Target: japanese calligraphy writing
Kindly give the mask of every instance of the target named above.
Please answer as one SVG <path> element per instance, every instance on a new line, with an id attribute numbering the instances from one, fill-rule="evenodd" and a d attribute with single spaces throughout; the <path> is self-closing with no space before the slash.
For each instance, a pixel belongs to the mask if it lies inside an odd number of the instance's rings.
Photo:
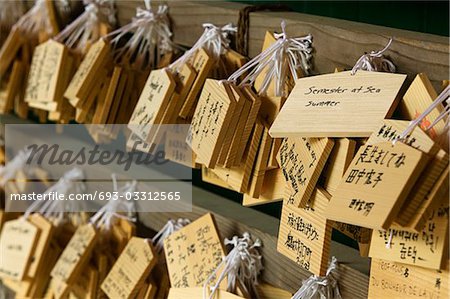
<path id="1" fill-rule="evenodd" d="M 164 247 L 167 264 L 171 285 L 176 288 L 183 287 L 187 287 L 202 286 L 204 282 L 208 277 L 217 267 L 225 254 L 220 240 L 211 214 L 208 214 L 198 219 L 185 227 L 174 233 L 165 240 Z"/>
<path id="2" fill-rule="evenodd" d="M 311 197 L 311 199 L 307 208 L 299 208 L 287 201 L 283 201 L 283 206 L 278 237 L 277 250 L 298 264 L 305 269 L 317 275 L 323 275 L 328 261 L 329 246 L 331 235 L 332 223 L 323 216 L 323 212 L 328 202 L 330 195 L 321 189 L 315 189 Z"/>
<path id="3" fill-rule="evenodd" d="M 326 212 L 329 218 L 335 220 L 369 228 L 378 229 L 382 228 L 387 229 L 393 221 L 406 197 L 428 162 L 428 157 L 418 150 L 399 142 L 394 147 L 390 141 L 385 143 L 367 144 L 361 147 L 349 166 L 331 200 Z"/>

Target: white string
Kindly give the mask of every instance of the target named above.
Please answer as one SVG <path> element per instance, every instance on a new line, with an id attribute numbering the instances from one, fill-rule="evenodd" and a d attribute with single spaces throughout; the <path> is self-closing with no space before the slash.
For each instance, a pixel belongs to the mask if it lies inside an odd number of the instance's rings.
<path id="1" fill-rule="evenodd" d="M 388 249 L 392 248 L 391 247 L 393 236 L 393 231 L 391 228 L 388 240 L 388 242 L 387 242 L 385 247 Z"/>
<path id="2" fill-rule="evenodd" d="M 103 206 L 90 218 L 90 222 L 98 228 L 103 228 L 108 231 L 109 231 L 116 222 L 117 218 L 124 219 L 131 222 L 135 222 L 137 220 L 134 216 L 136 212 L 134 201 L 129 201 L 125 199 L 127 198 L 126 194 L 134 192 L 136 190 L 137 182 L 136 180 L 127 183 L 119 189 L 117 183 L 116 174 L 112 173 L 113 187 L 113 192 L 116 193 L 117 191 L 117 198 L 110 199 L 107 204 Z M 125 212 L 125 215 L 119 213 L 121 212 Z"/>
<path id="3" fill-rule="evenodd" d="M 150 11 L 151 9 L 151 0 L 144 0 L 145 5 L 146 9 Z"/>
<path id="4" fill-rule="evenodd" d="M 431 113 L 434 109 L 440 105 L 445 101 L 448 101 L 450 94 L 450 86 L 447 86 L 438 96 L 428 108 L 421 114 L 415 119 L 411 121 L 406 129 L 396 138 L 392 141 L 393 145 L 399 140 L 403 140 L 413 131 L 415 127 L 419 125 L 427 115 Z M 444 118 L 448 113 L 448 110 L 444 110 L 442 114 L 437 118 L 440 120 Z M 428 129 L 435 125 L 436 121 L 428 128 Z M 448 109 L 448 105 L 447 108 L 445 109 Z"/>
<path id="5" fill-rule="evenodd" d="M 365 54 L 360 57 L 354 66 L 351 71 L 351 75 L 354 75 L 358 70 L 375 71 L 382 71 L 378 69 L 376 64 L 373 64 L 373 58 L 381 58 L 382 65 L 386 66 L 388 71 L 395 74 L 396 69 L 395 65 L 389 60 L 384 57 L 383 53 L 388 50 L 394 39 L 390 38 L 387 45 L 383 49 L 379 51 L 371 51 L 371 53 Z"/>
<path id="6" fill-rule="evenodd" d="M 249 72 L 245 78 L 241 81 L 240 85 L 248 84 L 253 85 L 256 79 L 262 72 L 267 71 L 263 81 L 262 86 L 258 89 L 258 94 L 265 94 L 270 84 L 275 80 L 275 95 L 282 96 L 285 91 L 285 85 L 287 77 L 287 72 L 289 71 L 294 80 L 298 80 L 298 70 L 301 68 L 305 74 L 309 73 L 311 68 L 312 50 L 312 36 L 308 35 L 304 37 L 291 38 L 286 35 L 286 24 L 284 20 L 281 23 L 282 33 L 273 35 L 277 41 L 263 51 L 247 63 L 230 76 L 227 80 L 236 83 L 245 73 Z M 286 64 L 289 69 L 285 70 Z"/>
<path id="7" fill-rule="evenodd" d="M 170 29 L 170 23 L 168 15 L 168 5 L 160 5 L 157 11 L 153 13 L 149 3 L 146 10 L 137 7 L 136 17 L 132 18 L 132 22 L 107 35 L 106 38 L 113 38 L 110 42 L 113 47 L 113 54 L 116 59 L 122 59 L 122 57 L 129 61 L 133 59 L 140 64 L 145 64 L 139 67 L 144 69 L 149 68 L 154 68 L 158 62 L 155 58 L 158 59 L 164 54 L 173 51 L 175 44 L 171 41 L 172 33 Z M 123 37 L 131 33 L 133 33 L 124 46 L 118 46 Z M 149 63 L 144 63 L 147 58 Z"/>
<path id="8" fill-rule="evenodd" d="M 46 31 L 50 35 L 54 34 L 52 25 L 51 25 L 47 7 L 46 0 L 37 0 L 33 6 L 26 14 L 22 16 L 14 26 L 20 29 L 21 32 L 25 35 L 37 37 L 40 31 Z"/>
<path id="9" fill-rule="evenodd" d="M 177 221 L 170 219 L 164 226 L 151 240 L 152 243 L 155 249 L 158 254 L 162 253 L 162 252 L 164 248 L 164 240 L 172 234 L 187 225 L 191 223 L 189 219 L 181 218 L 180 217 Z"/>
<path id="10" fill-rule="evenodd" d="M 433 122 L 433 123 L 429 125 L 426 129 L 426 131 L 428 131 L 432 129 L 435 125 L 445 118 L 445 122 L 444 131 L 448 131 L 449 125 L 449 117 L 448 117 L 450 114 L 450 98 L 447 98 L 446 102 L 446 106 L 442 112 L 440 114 Z"/>
<path id="11" fill-rule="evenodd" d="M 61 31 L 54 39 L 63 43 L 68 47 L 75 51 L 83 53 L 87 48 L 89 42 L 97 40 L 100 36 L 98 36 L 98 30 L 96 30 L 100 22 L 100 15 L 108 16 L 110 24 L 115 23 L 115 13 L 112 1 L 102 0 L 95 1 L 85 1 L 86 5 L 85 10 L 79 17 Z"/>
<path id="12" fill-rule="evenodd" d="M 220 61 L 220 56 L 226 53 L 229 48 L 230 41 L 228 35 L 237 32 L 237 28 L 231 24 L 228 24 L 222 27 L 219 27 L 209 23 L 203 23 L 204 32 L 192 47 L 192 48 L 187 51 L 178 59 L 169 66 L 169 68 L 178 71 L 182 66 L 193 58 L 199 49 L 204 48 L 216 61 Z"/>
<path id="13" fill-rule="evenodd" d="M 111 26 L 115 26 L 117 22 L 116 16 L 116 12 L 114 4 L 115 0 L 83 0 L 83 4 L 87 7 L 90 3 L 96 5 L 99 11 L 99 17 L 106 18 Z"/>
<path id="14" fill-rule="evenodd" d="M 60 5 L 60 11 L 67 17 L 69 16 L 71 12 L 71 8 L 70 5 L 69 0 L 61 0 L 59 1 Z"/>
<path id="15" fill-rule="evenodd" d="M 338 280 L 338 267 L 337 260 L 333 255 L 325 277 L 322 277 L 314 275 L 303 281 L 301 288 L 290 298 L 292 299 L 342 299 L 339 289 Z"/>
<path id="16" fill-rule="evenodd" d="M 64 213 L 69 212 L 74 212 L 76 209 L 76 204 L 83 204 L 83 201 L 80 203 L 70 200 L 48 199 L 53 194 L 63 194 L 66 199 L 70 193 L 78 194 L 85 191 L 85 184 L 79 180 L 84 180 L 84 174 L 82 170 L 78 168 L 74 168 L 67 172 L 52 186 L 43 193 L 43 200 L 35 200 L 27 209 L 24 214 L 24 217 L 28 218 L 31 213 L 38 212 L 48 219 L 55 218 L 56 222 L 59 223 L 64 219 Z"/>
<path id="17" fill-rule="evenodd" d="M 213 299 L 222 281 L 227 277 L 227 292 L 236 292 L 237 281 L 239 282 L 239 286 L 243 288 L 244 292 L 256 298 L 259 298 L 256 288 L 258 281 L 257 277 L 263 268 L 261 259 L 262 258 L 257 248 L 261 247 L 261 243 L 259 239 L 253 242 L 249 233 L 245 232 L 242 238 L 235 236 L 231 240 L 225 239 L 225 245 L 233 245 L 233 247 L 227 256 L 223 258 L 222 262 L 218 266 L 205 282 L 203 286 L 203 299 L 208 298 L 208 291 L 210 290 L 209 299 Z M 210 288 L 210 285 L 216 278 L 218 271 L 222 271 L 217 279 L 215 284 Z"/>
<path id="18" fill-rule="evenodd" d="M 31 153 L 31 149 L 27 150 L 24 149 L 19 151 L 17 155 L 10 161 L 4 165 L 0 165 L 0 187 L 4 187 L 6 183 L 10 180 L 14 178 L 19 170 L 27 170 L 26 167 L 27 161 L 30 157 Z"/>

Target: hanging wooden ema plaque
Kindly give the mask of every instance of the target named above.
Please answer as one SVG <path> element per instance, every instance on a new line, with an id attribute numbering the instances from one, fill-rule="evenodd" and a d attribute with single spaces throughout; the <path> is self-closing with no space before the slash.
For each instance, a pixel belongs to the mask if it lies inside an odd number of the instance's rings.
<path id="1" fill-rule="evenodd" d="M 381 120 L 391 115 L 395 107 L 394 102 L 399 91 L 407 75 L 363 71 L 359 70 L 353 76 L 351 71 L 301 78 L 297 81 L 295 86 L 275 120 L 270 130 L 271 137 L 368 137 L 378 126 Z"/>
<path id="2" fill-rule="evenodd" d="M 132 115 L 128 126 L 130 130 L 143 140 L 146 141 L 151 132 L 153 124 L 157 124 L 159 123 L 164 112 L 161 108 L 166 106 L 175 89 L 176 84 L 171 73 L 164 69 L 151 71 L 138 102 Z"/>
<path id="3" fill-rule="evenodd" d="M 417 231 L 423 228 L 427 220 L 433 213 L 433 209 L 438 205 L 443 202 L 448 202 L 447 200 L 449 192 L 449 166 L 443 172 L 427 196 L 426 200 L 422 203 L 418 210 L 418 211 L 408 225 L 408 227 Z"/>
<path id="4" fill-rule="evenodd" d="M 409 120 L 412 120 L 416 118 L 431 105 L 436 98 L 437 94 L 426 74 L 420 73 L 415 78 L 404 95 L 402 100 L 399 104 L 400 112 L 402 116 Z M 443 119 L 435 124 L 434 128 L 427 129 L 439 116 L 440 112 L 444 111 L 444 107 L 441 103 L 426 116 L 420 123 L 420 127 L 427 132 L 427 133 L 433 140 L 437 140 L 437 138 L 445 132 L 445 120 Z"/>
<path id="5" fill-rule="evenodd" d="M 368 299 L 393 298 L 400 298 L 421 299 L 426 298 L 441 299 L 445 299 L 449 298 L 449 275 L 448 264 L 445 270 L 436 270 L 428 269 L 416 266 L 412 266 L 380 259 L 372 258 L 371 266 Z"/>
<path id="6" fill-rule="evenodd" d="M 217 80 L 207 79 L 204 86 L 192 120 L 190 130 L 187 138 L 187 142 L 196 154 L 199 162 L 210 168 L 214 168 L 217 162 L 221 148 L 223 142 L 227 131 L 227 126 L 233 116 L 234 109 L 236 104 L 233 94 L 226 82 L 221 82 Z"/>
<path id="7" fill-rule="evenodd" d="M 35 247 L 39 237 L 39 229 L 24 218 L 18 218 L 20 219 L 8 221 L 3 225 L 1 233 L 0 242 L 1 255 L 0 262 L 0 278 L 7 278 L 15 280 L 22 280 L 26 274 L 29 268 Z"/>
<path id="8" fill-rule="evenodd" d="M 78 228 L 59 258 L 51 272 L 51 276 L 53 280 L 53 289 L 56 298 L 63 298 L 66 296 L 70 286 L 75 283 L 78 277 L 89 259 L 89 257 L 93 250 L 98 235 L 93 225 L 91 224 L 85 224 Z"/>
<path id="9" fill-rule="evenodd" d="M 304 209 L 293 205 L 292 201 L 284 200 L 278 237 L 277 250 L 281 253 L 297 263 L 303 268 L 311 272 L 316 275 L 322 276 L 326 274 L 327 266 L 329 255 L 332 226 L 332 221 L 327 220 L 323 214 L 329 202 L 330 195 L 325 190 L 317 188 L 312 195 L 309 207 Z"/>
<path id="10" fill-rule="evenodd" d="M 281 145 L 278 156 L 278 162 L 288 184 L 288 193 L 291 197 L 295 206 L 300 207 L 305 207 L 311 195 L 321 173 L 325 165 L 326 160 L 330 154 L 334 144 L 333 140 L 326 138 L 286 138 Z"/>
<path id="11" fill-rule="evenodd" d="M 411 193 L 405 201 L 401 209 L 402 212 L 397 216 L 396 221 L 400 225 L 405 226 L 413 219 L 414 215 L 418 212 L 421 205 L 426 199 L 427 194 L 429 194 L 432 188 L 449 163 L 448 158 L 448 154 L 442 149 L 419 127 L 416 127 L 405 137 L 404 142 L 410 146 L 421 151 L 430 157 L 430 161 L 424 171 L 421 179 L 416 182 Z M 392 141 L 400 136 L 400 135 L 409 125 L 410 121 L 394 120 L 383 120 L 378 130 L 371 135 L 366 144 L 372 144 L 384 141 Z"/>
<path id="12" fill-rule="evenodd" d="M 136 237 L 133 237 L 128 243 L 117 260 L 109 273 L 103 282 L 101 288 L 109 298 L 134 298 L 139 290 L 144 284 L 147 277 L 157 261 L 153 247 L 148 240 Z"/>
<path id="13" fill-rule="evenodd" d="M 393 225 L 387 230 L 373 230 L 370 247 L 369 256 L 375 258 L 380 258 L 411 265 L 435 269 L 441 269 L 445 266 L 447 254 L 445 252 L 448 242 L 448 208 L 441 207 L 436 209 L 420 233 L 409 229 L 405 229 L 398 225 Z"/>
<path id="14" fill-rule="evenodd" d="M 108 45 L 103 38 L 101 38 L 90 47 L 85 57 L 78 68 L 64 93 L 64 95 L 69 101 L 72 106 L 80 108 L 84 101 L 92 90 L 99 78 L 99 72 L 104 66 L 107 61 L 107 57 L 110 50 Z"/>
<path id="15" fill-rule="evenodd" d="M 220 264 L 225 253 L 216 228 L 212 214 L 206 214 L 195 221 L 174 233 L 165 239 L 164 244 L 164 249 L 171 286 L 175 288 L 181 288 L 201 286 Z"/>
<path id="16" fill-rule="evenodd" d="M 25 93 L 25 100 L 30 106 L 41 109 L 51 111 L 55 111 L 62 97 L 63 89 L 62 74 L 61 68 L 67 61 L 68 50 L 65 46 L 53 40 L 50 40 L 36 47 L 34 52 L 29 74 L 27 86 Z"/>
<path id="17" fill-rule="evenodd" d="M 391 142 L 368 144 L 361 147 L 346 172 L 330 202 L 326 214 L 329 219 L 375 229 L 387 229 L 393 221 L 403 203 L 428 161 L 428 157 L 424 153 L 398 141 L 395 145 Z"/>
<path id="18" fill-rule="evenodd" d="M 196 298 L 204 298 L 204 288 L 202 287 L 191 287 L 189 288 L 170 288 L 170 290 L 167 299 L 175 299 Z M 227 292 L 224 290 L 217 290 L 214 296 L 215 299 L 240 299 L 245 298 L 229 292 Z"/>

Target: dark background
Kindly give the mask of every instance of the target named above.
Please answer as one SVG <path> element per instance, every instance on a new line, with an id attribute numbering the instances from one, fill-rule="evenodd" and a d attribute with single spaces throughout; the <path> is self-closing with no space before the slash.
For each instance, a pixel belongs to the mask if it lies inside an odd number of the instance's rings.
<path id="1" fill-rule="evenodd" d="M 243 1 L 233 0 L 239 2 L 255 5 L 265 3 L 280 3 L 290 7 L 293 11 L 310 14 L 348 20 L 385 26 L 446 36 L 449 36 L 449 1 L 348 1 L 289 1 Z"/>

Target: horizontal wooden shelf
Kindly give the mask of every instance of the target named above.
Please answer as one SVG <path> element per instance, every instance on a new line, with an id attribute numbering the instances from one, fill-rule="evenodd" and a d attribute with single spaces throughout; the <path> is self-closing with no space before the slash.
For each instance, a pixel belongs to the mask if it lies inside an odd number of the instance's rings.
<path id="1" fill-rule="evenodd" d="M 259 53 L 262 47 L 265 31 L 280 31 L 281 20 L 285 20 L 287 24 L 287 33 L 292 36 L 301 36 L 309 34 L 313 35 L 314 59 L 314 73 L 319 74 L 333 72 L 336 67 L 351 68 L 363 53 L 384 48 L 391 36 L 394 40 L 387 54 L 398 68 L 398 72 L 408 74 L 411 81 L 416 74 L 423 72 L 427 74 L 437 91 L 443 79 L 449 79 L 449 38 L 435 35 L 385 27 L 374 25 L 292 12 L 255 12 L 250 14 L 249 43 L 249 55 L 253 57 Z M 174 41 L 185 46 L 192 46 L 203 31 L 202 24 L 207 23 L 222 25 L 229 23 L 236 25 L 238 20 L 239 11 L 248 5 L 244 4 L 218 1 L 164 1 L 169 7 L 170 16 L 173 22 Z M 144 5 L 139 1 L 117 1 L 119 24 L 125 24 L 135 15 L 136 7 Z M 156 5 L 158 1 L 151 2 Z"/>

